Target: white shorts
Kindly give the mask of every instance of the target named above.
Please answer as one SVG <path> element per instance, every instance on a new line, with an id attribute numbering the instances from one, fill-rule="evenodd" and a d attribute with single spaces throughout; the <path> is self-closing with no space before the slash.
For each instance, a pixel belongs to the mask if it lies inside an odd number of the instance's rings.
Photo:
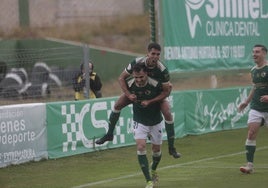
<path id="1" fill-rule="evenodd" d="M 159 145 L 163 144 L 162 143 L 162 139 L 163 133 L 162 129 L 163 125 L 162 122 L 153 126 L 146 126 L 140 123 L 133 121 L 133 128 L 134 138 L 135 140 L 140 139 L 145 139 L 145 140 L 149 137 L 152 144 Z"/>
<path id="2" fill-rule="evenodd" d="M 262 123 L 260 122 L 264 121 L 264 124 L 267 125 L 268 125 L 268 112 L 261 112 L 251 109 L 249 112 L 248 119 L 247 123 Z"/>

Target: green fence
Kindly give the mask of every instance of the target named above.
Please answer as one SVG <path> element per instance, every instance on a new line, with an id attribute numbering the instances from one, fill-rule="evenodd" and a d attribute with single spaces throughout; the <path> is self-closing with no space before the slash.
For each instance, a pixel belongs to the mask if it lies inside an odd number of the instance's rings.
<path id="1" fill-rule="evenodd" d="M 128 52 L 118 51 L 106 48 L 102 48 L 93 46 L 87 46 L 84 44 L 54 39 L 26 39 L 24 40 L 0 40 L 0 61 L 6 62 L 8 68 L 23 67 L 30 70 L 37 61 L 45 62 L 49 67 L 56 67 L 59 69 L 65 69 L 67 68 L 78 69 L 80 64 L 84 58 L 84 48 L 87 47 L 88 51 L 89 57 L 95 64 L 95 69 L 101 77 L 103 81 L 105 81 L 113 79 L 117 79 L 118 76 L 129 62 L 134 58 L 142 55 Z"/>

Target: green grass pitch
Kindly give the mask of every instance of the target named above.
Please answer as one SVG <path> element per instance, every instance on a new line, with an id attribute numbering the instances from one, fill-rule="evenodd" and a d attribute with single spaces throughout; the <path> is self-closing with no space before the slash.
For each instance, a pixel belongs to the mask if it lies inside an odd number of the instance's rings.
<path id="1" fill-rule="evenodd" d="M 170 188 L 174 187 L 185 188 L 208 188 L 212 187 L 223 188 L 253 188 L 268 188 L 268 127 L 262 127 L 259 133 L 257 141 L 257 149 L 254 162 L 255 166 L 255 173 L 247 175 L 243 174 L 239 171 L 239 167 L 245 164 L 245 156 L 244 145 L 247 133 L 247 129 L 239 129 L 219 132 L 195 136 L 188 136 L 176 140 L 176 149 L 183 154 L 181 159 L 174 159 L 168 155 L 167 145 L 164 141 L 162 150 L 163 154 L 161 162 L 158 169 L 159 179 L 158 188 Z M 46 160 L 38 162 L 32 162 L 24 164 L 11 166 L 0 169 L 0 187 L 3 188 L 134 188 L 145 187 L 145 181 L 138 165 L 135 146 L 116 149 L 112 149 L 68 157 L 55 160 Z M 147 149 L 148 157 L 151 162 L 151 155 L 149 144 Z"/>

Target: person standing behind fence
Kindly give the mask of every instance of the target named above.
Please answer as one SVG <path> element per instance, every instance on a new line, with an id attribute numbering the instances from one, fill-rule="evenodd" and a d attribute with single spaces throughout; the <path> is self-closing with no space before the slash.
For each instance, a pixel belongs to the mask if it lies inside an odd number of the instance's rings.
<path id="1" fill-rule="evenodd" d="M 72 80 L 73 88 L 75 92 L 74 98 L 76 99 L 74 100 L 81 100 L 85 99 L 86 89 L 86 76 L 84 64 L 83 62 L 80 66 L 80 72 L 74 75 L 73 79 Z M 93 71 L 94 69 L 94 65 L 90 62 L 89 61 L 89 65 L 90 87 L 89 98 L 101 98 L 102 96 L 101 87 L 102 89 L 102 83 L 100 78 L 97 73 Z"/>
<path id="2" fill-rule="evenodd" d="M 251 75 L 253 86 L 248 96 L 245 101 L 240 104 L 237 111 L 243 111 L 247 106 L 250 102 L 250 109 L 247 122 L 248 126 L 248 131 L 247 138 L 245 143 L 246 155 L 247 164 L 240 167 L 240 171 L 243 173 L 249 174 L 253 172 L 253 165 L 254 155 L 256 148 L 256 140 L 258 132 L 261 126 L 268 123 L 268 63 L 266 59 L 267 52 L 267 48 L 263 45 L 258 44 L 253 47 L 252 55 L 254 61 L 256 65 L 251 69 Z"/>

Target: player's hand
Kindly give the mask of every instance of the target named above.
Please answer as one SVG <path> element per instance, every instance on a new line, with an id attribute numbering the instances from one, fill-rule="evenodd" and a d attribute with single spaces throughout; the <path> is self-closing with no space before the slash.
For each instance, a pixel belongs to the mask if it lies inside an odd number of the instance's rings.
<path id="1" fill-rule="evenodd" d="M 137 100 L 137 96 L 135 94 L 131 94 L 127 96 L 130 101 L 135 102 Z"/>
<path id="2" fill-rule="evenodd" d="M 268 103 L 268 95 L 264 95 L 260 97 L 260 102 L 263 102 Z"/>
<path id="3" fill-rule="evenodd" d="M 145 100 L 141 102 L 141 105 L 144 107 L 146 107 L 151 103 L 147 100 Z"/>

